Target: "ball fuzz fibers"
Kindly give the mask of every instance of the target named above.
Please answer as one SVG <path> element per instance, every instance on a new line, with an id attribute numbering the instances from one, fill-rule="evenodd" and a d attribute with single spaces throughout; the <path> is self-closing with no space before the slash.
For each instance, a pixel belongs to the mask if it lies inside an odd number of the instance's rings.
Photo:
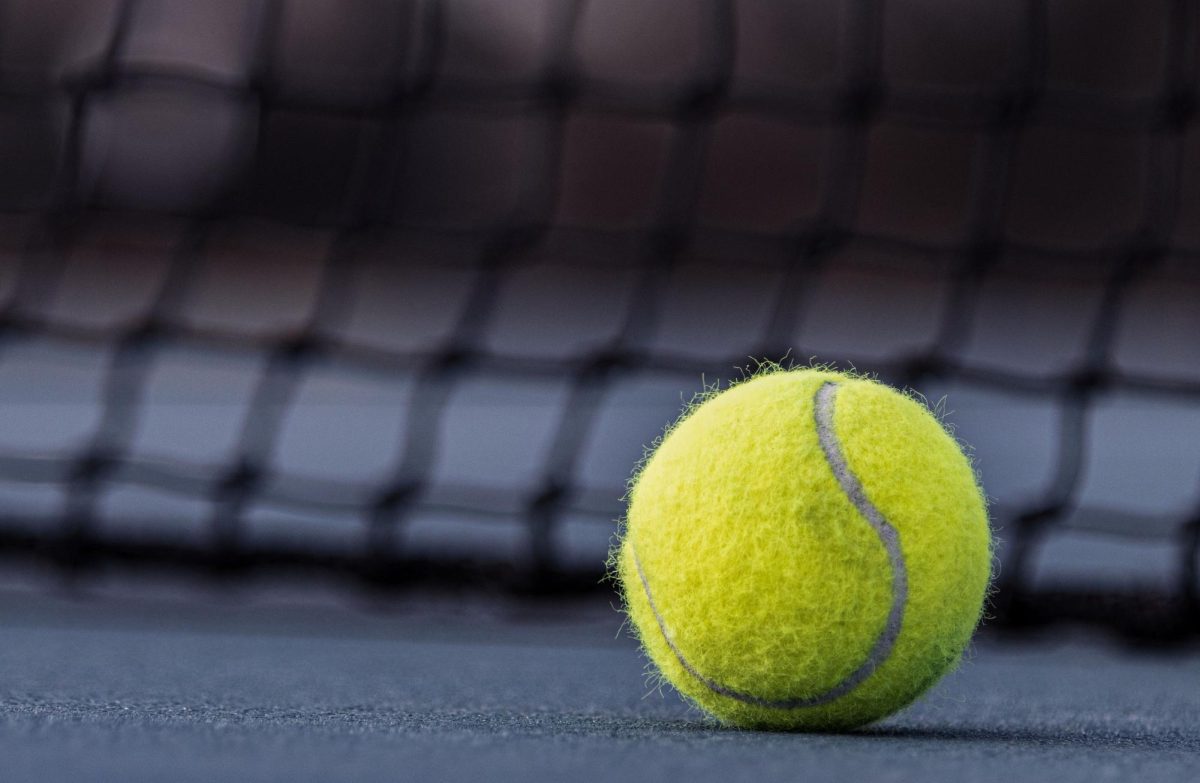
<path id="1" fill-rule="evenodd" d="M 958 662 L 979 620 L 990 576 L 991 546 L 985 503 L 969 459 L 925 405 L 875 381 L 823 369 L 784 370 L 776 368 L 701 399 L 668 432 L 632 482 L 625 528 L 612 558 L 628 613 L 646 652 L 665 678 L 695 704 L 726 723 L 744 727 L 819 730 L 849 729 L 875 721 L 911 703 Z"/>

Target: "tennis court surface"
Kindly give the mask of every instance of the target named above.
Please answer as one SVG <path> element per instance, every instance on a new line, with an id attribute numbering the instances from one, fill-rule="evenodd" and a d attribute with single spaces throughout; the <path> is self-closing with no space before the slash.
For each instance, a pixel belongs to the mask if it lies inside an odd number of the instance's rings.
<path id="1" fill-rule="evenodd" d="M 643 663 L 632 641 L 616 634 L 619 618 L 593 608 L 470 617 L 409 609 L 395 616 L 311 607 L 114 603 L 99 614 L 91 605 L 42 599 L 14 601 L 10 593 L 4 606 L 5 644 L 0 653 L 5 679 L 0 745 L 10 780 L 477 780 L 665 780 L 957 780 L 998 781 L 1192 780 L 1200 771 L 1200 713 L 1194 693 L 1200 669 L 1194 650 L 1148 655 L 1094 640 L 1003 642 L 985 637 L 967 662 L 917 706 L 869 729 L 850 734 L 785 734 L 722 729 L 670 693 L 644 687 Z"/>

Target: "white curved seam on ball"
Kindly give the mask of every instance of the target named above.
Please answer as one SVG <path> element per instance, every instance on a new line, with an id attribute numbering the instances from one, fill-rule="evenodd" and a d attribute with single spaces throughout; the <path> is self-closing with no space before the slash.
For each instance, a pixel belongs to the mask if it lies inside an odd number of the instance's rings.
<path id="1" fill-rule="evenodd" d="M 657 607 L 635 546 L 630 538 L 632 556 L 649 605 L 666 643 L 685 670 L 713 692 L 750 705 L 779 709 L 791 709 L 820 706 L 841 698 L 867 679 L 890 655 L 901 630 L 908 588 L 906 567 L 897 531 L 867 497 L 860 481 L 850 468 L 843 454 L 834 429 L 834 404 L 839 384 L 827 381 L 818 390 L 814 398 L 814 415 L 818 437 L 823 453 L 841 489 L 859 513 L 877 533 L 887 552 L 892 572 L 891 588 L 892 602 L 885 625 L 862 664 L 830 689 L 814 696 L 783 699 L 768 699 L 731 688 L 702 675 L 680 650 Z"/>
<path id="2" fill-rule="evenodd" d="M 859 479 L 851 469 L 842 451 L 834 426 L 835 400 L 839 384 L 827 382 L 819 388 L 815 397 L 814 416 L 816 420 L 818 438 L 827 461 L 844 493 L 859 513 L 874 529 L 887 553 L 892 572 L 891 588 L 892 600 L 885 626 L 862 665 L 831 690 L 832 698 L 840 697 L 865 680 L 888 659 L 901 631 L 908 592 L 907 570 L 897 530 L 869 499 Z"/>

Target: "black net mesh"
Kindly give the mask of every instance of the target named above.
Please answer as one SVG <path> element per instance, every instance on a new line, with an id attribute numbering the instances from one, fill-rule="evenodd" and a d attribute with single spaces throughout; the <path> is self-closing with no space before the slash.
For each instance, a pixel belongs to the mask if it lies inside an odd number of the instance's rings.
<path id="1" fill-rule="evenodd" d="M 1001 541 L 996 624 L 1012 628 L 1066 620 L 1100 623 L 1144 638 L 1179 639 L 1200 629 L 1200 121 L 1197 117 L 1198 5 L 1184 0 L 1021 2 L 722 0 L 489 0 L 226 2 L 4 0 L 0 19 L 0 555 L 50 564 L 73 577 L 116 566 L 193 570 L 223 578 L 275 570 L 341 574 L 377 587 L 437 584 L 555 595 L 610 589 L 598 581 L 630 467 L 694 391 L 737 375 L 755 357 L 852 365 L 946 402 L 959 436 L 974 447 Z"/>

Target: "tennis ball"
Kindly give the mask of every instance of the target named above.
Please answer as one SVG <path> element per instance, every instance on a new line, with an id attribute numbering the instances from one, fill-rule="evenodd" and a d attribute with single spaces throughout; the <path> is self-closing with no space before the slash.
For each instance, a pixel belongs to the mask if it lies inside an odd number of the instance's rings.
<path id="1" fill-rule="evenodd" d="M 671 427 L 632 481 L 627 516 L 611 561 L 622 587 L 625 608 L 646 652 L 666 680 L 691 701 L 723 722 L 749 728 L 843 730 L 873 722 L 911 703 L 958 662 L 979 620 L 990 576 L 991 544 L 984 500 L 968 457 L 923 403 L 872 380 L 818 368 L 785 371 L 777 367 L 699 400 Z"/>

